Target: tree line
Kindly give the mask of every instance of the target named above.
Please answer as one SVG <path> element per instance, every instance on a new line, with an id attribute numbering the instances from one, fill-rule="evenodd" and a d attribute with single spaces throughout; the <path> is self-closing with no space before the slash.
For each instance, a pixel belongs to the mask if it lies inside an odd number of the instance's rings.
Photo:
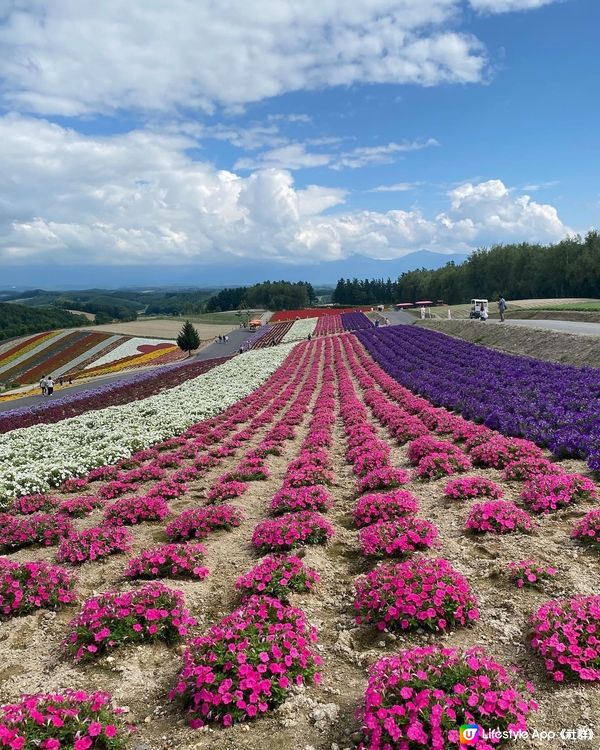
<path id="1" fill-rule="evenodd" d="M 500 245 L 474 251 L 468 259 L 459 265 L 451 262 L 436 270 L 421 269 L 403 273 L 397 280 L 385 279 L 339 279 L 332 298 L 334 303 L 345 305 L 410 302 L 421 300 L 442 300 L 448 304 L 462 303 L 474 297 L 496 298 L 501 294 L 511 299 L 569 297 L 600 297 L 600 233 L 591 230 L 584 238 L 579 236 L 569 237 L 559 243 L 546 245 L 526 243 Z"/>
<path id="2" fill-rule="evenodd" d="M 21 304 L 0 303 L 0 341 L 20 336 L 37 333 L 59 328 L 81 327 L 91 324 L 84 316 L 75 315 L 60 309 L 48 308 L 29 308 Z"/>
<path id="3" fill-rule="evenodd" d="M 206 312 L 219 312 L 235 310 L 242 308 L 265 308 L 273 311 L 308 307 L 315 304 L 317 300 L 314 290 L 309 282 L 265 281 L 249 287 L 239 287 L 223 289 L 206 302 Z"/>

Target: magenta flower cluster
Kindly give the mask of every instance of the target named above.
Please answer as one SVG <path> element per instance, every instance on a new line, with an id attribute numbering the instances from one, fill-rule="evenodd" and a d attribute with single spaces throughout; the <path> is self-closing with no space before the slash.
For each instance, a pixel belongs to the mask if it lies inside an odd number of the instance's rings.
<path id="1" fill-rule="evenodd" d="M 207 494 L 208 501 L 212 503 L 220 503 L 240 496 L 246 492 L 249 486 L 247 483 L 231 479 L 219 479 L 211 488 Z"/>
<path id="2" fill-rule="evenodd" d="M 600 509 L 594 509 L 588 513 L 576 523 L 571 533 L 571 538 L 576 539 L 582 543 L 600 549 Z"/>
<path id="3" fill-rule="evenodd" d="M 147 521 L 159 521 L 164 519 L 169 513 L 169 507 L 166 501 L 162 497 L 152 496 L 135 496 L 128 498 L 123 498 L 114 502 L 106 507 L 104 513 L 104 523 L 113 526 L 135 525 Z"/>
<path id="4" fill-rule="evenodd" d="M 158 582 L 151 582 L 136 590 L 123 593 L 112 591 L 102 593 L 85 601 L 79 614 L 69 623 L 66 637 L 63 644 L 66 653 L 77 661 L 93 659 L 125 644 L 130 644 L 163 641 L 170 645 L 182 639 L 195 622 L 185 607 L 182 592 L 171 589 Z"/>
<path id="5" fill-rule="evenodd" d="M 507 438 L 501 435 L 495 434 L 492 438 L 478 444 L 471 448 L 470 455 L 472 462 L 476 465 L 499 469 L 506 467 L 508 463 L 527 458 L 538 458 L 543 457 L 542 451 L 534 442 L 518 438 Z"/>
<path id="6" fill-rule="evenodd" d="M 76 594 L 74 590 L 76 580 L 73 574 L 64 569 L 42 561 L 20 563 L 7 558 L 0 558 L 0 616 L 4 618 L 27 614 L 40 608 L 49 609 L 56 609 L 63 605 L 68 604 L 76 600 Z"/>
<path id="7" fill-rule="evenodd" d="M 184 666 L 171 696 L 182 700 L 188 711 L 191 727 L 198 728 L 210 722 L 219 722 L 226 726 L 260 716 L 270 708 L 278 706 L 290 695 L 293 687 L 321 679 L 317 671 L 322 659 L 310 648 L 316 640 L 316 631 L 309 627 L 302 611 L 269 597 L 253 597 L 220 622 L 212 626 L 206 635 L 193 639 L 184 655 Z"/>
<path id="8" fill-rule="evenodd" d="M 14 516 L 5 513 L 0 515 L 0 545 L 12 549 L 16 549 L 31 545 L 39 545 L 50 546 L 55 544 L 72 531 L 72 525 L 69 519 L 60 515 L 37 513 L 26 516 Z"/>
<path id="9" fill-rule="evenodd" d="M 209 573 L 208 569 L 201 564 L 206 554 L 206 549 L 202 544 L 196 543 L 188 544 L 163 544 L 144 550 L 137 556 L 130 559 L 123 575 L 127 578 L 140 579 L 169 578 L 188 578 L 202 581 Z"/>
<path id="10" fill-rule="evenodd" d="M 444 496 L 449 499 L 462 501 L 468 499 L 480 497 L 494 499 L 501 499 L 503 495 L 502 489 L 493 481 L 483 477 L 475 476 L 454 479 L 449 481 L 444 488 Z"/>
<path id="11" fill-rule="evenodd" d="M 544 659 L 546 669 L 555 681 L 562 682 L 567 676 L 590 682 L 600 682 L 600 595 L 592 595 L 560 600 L 551 600 L 542 605 L 531 617 L 532 632 L 531 643 L 533 650 Z"/>
<path id="12" fill-rule="evenodd" d="M 103 558 L 109 555 L 129 551 L 133 542 L 133 538 L 130 531 L 122 527 L 102 525 L 96 527 L 92 527 L 79 531 L 73 531 L 67 536 L 61 539 L 57 554 L 57 561 L 62 562 L 68 562 L 72 564 L 81 564 L 85 562 Z"/>
<path id="13" fill-rule="evenodd" d="M 105 502 L 102 498 L 86 495 L 67 498 L 59 503 L 58 508 L 59 513 L 73 517 L 83 517 L 90 514 L 96 509 L 104 506 Z"/>
<path id="14" fill-rule="evenodd" d="M 455 453 L 431 453 L 423 457 L 419 462 L 415 471 L 416 478 L 427 481 L 439 479 L 445 476 L 450 476 L 458 472 L 466 471 L 471 467 L 471 463 L 468 457 L 464 454 L 459 452 Z"/>
<path id="15" fill-rule="evenodd" d="M 446 750 L 459 745 L 459 727 L 463 724 L 476 724 L 501 730 L 526 731 L 528 714 L 538 709 L 537 705 L 531 698 L 532 685 L 523 686 L 515 675 L 493 660 L 481 648 L 472 648 L 463 653 L 457 649 L 429 646 L 405 650 L 380 660 L 371 667 L 363 705 L 357 714 L 362 722 L 363 741 L 359 746 L 360 750 L 426 748 L 433 750 Z M 473 747 L 483 750 L 494 750 L 497 744 L 480 738 Z"/>
<path id="16" fill-rule="evenodd" d="M 265 557 L 250 571 L 238 578 L 235 585 L 244 597 L 255 595 L 267 595 L 283 601 L 287 601 L 291 592 L 304 593 L 311 591 L 320 580 L 318 573 L 304 564 L 298 557 L 291 555 L 270 555 Z"/>
<path id="17" fill-rule="evenodd" d="M 309 511 L 302 511 L 295 513 L 288 513 L 273 519 L 266 519 L 257 524 L 253 533 L 252 542 L 256 548 L 262 552 L 279 551 L 286 551 L 307 544 L 324 544 L 335 533 L 332 526 L 320 513 Z"/>
<path id="18" fill-rule="evenodd" d="M 534 513 L 545 513 L 564 508 L 581 501 L 598 499 L 598 494 L 594 483 L 586 477 L 577 474 L 537 475 L 527 482 L 521 496 L 522 500 Z"/>
<path id="19" fill-rule="evenodd" d="M 515 583 L 518 588 L 530 587 L 537 588 L 546 581 L 558 574 L 556 568 L 550 567 L 545 567 L 531 560 L 523 560 L 519 561 L 512 561 L 507 564 L 508 579 Z"/>
<path id="20" fill-rule="evenodd" d="M 403 556 L 418 550 L 425 550 L 437 545 L 439 534 L 437 527 L 428 521 L 411 515 L 403 518 L 399 518 L 389 521 L 380 521 L 362 528 L 359 535 L 361 550 L 364 555 L 380 557 L 389 556 Z"/>
<path id="21" fill-rule="evenodd" d="M 427 456 L 432 454 L 453 455 L 458 455 L 463 454 L 462 450 L 456 445 L 448 441 L 443 441 L 436 438 L 429 434 L 425 434 L 410 443 L 407 450 L 407 456 L 409 461 L 416 466 Z"/>
<path id="22" fill-rule="evenodd" d="M 27 515 L 36 513 L 54 511 L 58 502 L 58 498 L 49 496 L 44 494 L 36 494 L 32 495 L 25 495 L 14 499 L 8 511 L 14 514 Z"/>
<path id="23" fill-rule="evenodd" d="M 66 690 L 61 693 L 25 694 L 15 703 L 4 705 L 0 708 L 0 747 L 16 750 L 28 750 L 33 747 L 42 750 L 124 750 L 127 746 L 127 734 L 121 723 L 120 716 L 122 709 L 112 709 L 110 694 L 102 692 L 87 693 L 82 690 Z"/>
<path id="24" fill-rule="evenodd" d="M 361 477 L 358 483 L 358 487 L 361 494 L 365 492 L 377 490 L 386 490 L 399 487 L 410 482 L 410 477 L 407 471 L 390 466 L 386 466 L 376 469 Z"/>
<path id="25" fill-rule="evenodd" d="M 503 534 L 521 531 L 527 533 L 531 532 L 534 524 L 532 519 L 527 512 L 517 506 L 512 501 L 497 500 L 488 502 L 474 504 L 470 509 L 466 523 L 466 528 L 474 532 L 485 533 Z"/>
<path id="26" fill-rule="evenodd" d="M 327 511 L 333 506 L 333 498 L 325 486 L 321 485 L 315 485 L 313 486 L 292 487 L 286 486 L 282 487 L 273 497 L 271 503 L 271 509 L 273 513 L 278 514 L 289 512 L 304 511 Z"/>
<path id="27" fill-rule="evenodd" d="M 380 521 L 391 521 L 418 513 L 419 507 L 417 497 L 405 490 L 394 490 L 387 493 L 378 493 L 364 495 L 357 500 L 353 514 L 355 525 L 359 528 L 373 524 Z"/>
<path id="28" fill-rule="evenodd" d="M 542 456 L 527 456 L 517 460 L 509 462 L 505 467 L 502 473 L 502 478 L 506 481 L 526 481 L 531 479 L 538 475 L 554 474 L 558 474 L 562 473 L 561 468 Z"/>
<path id="29" fill-rule="evenodd" d="M 442 558 L 432 559 L 415 557 L 403 562 L 393 564 L 383 563 L 366 575 L 358 578 L 355 583 L 356 593 L 354 604 L 357 624 L 374 624 L 379 629 L 413 630 L 419 628 L 435 631 L 442 631 L 455 627 L 468 625 L 480 617 L 476 602 L 465 577 L 452 567 L 448 561 Z"/>
<path id="30" fill-rule="evenodd" d="M 244 518 L 243 513 L 233 505 L 221 504 L 207 507 L 193 508 L 184 511 L 166 526 L 165 532 L 167 537 L 172 541 L 184 541 L 194 539 L 203 539 L 212 531 L 220 529 L 228 530 L 239 526 Z"/>

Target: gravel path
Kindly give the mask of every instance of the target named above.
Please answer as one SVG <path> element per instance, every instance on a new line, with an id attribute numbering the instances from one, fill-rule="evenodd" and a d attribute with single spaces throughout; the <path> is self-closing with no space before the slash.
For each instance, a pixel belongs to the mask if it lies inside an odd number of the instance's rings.
<path id="1" fill-rule="evenodd" d="M 600 323 L 590 323 L 574 321 L 557 320 L 517 319 L 508 319 L 501 325 L 512 325 L 533 328 L 556 331 L 573 334 L 591 336 L 600 336 Z M 499 320 L 488 319 L 487 324 L 500 324 Z"/>

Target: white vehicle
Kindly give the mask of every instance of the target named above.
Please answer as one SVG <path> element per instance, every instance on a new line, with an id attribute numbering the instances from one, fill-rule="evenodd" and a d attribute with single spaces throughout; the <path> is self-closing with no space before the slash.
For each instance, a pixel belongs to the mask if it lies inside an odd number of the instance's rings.
<path id="1" fill-rule="evenodd" d="M 485 316 L 487 319 L 488 315 L 488 299 L 475 299 L 475 298 L 471 300 L 471 308 L 469 316 L 472 319 L 480 319 L 482 310 L 485 310 L 486 315 Z"/>

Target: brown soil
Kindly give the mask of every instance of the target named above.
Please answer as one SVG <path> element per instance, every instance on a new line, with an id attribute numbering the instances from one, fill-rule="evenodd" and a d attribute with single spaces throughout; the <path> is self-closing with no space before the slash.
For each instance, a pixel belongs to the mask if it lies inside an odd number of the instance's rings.
<path id="1" fill-rule="evenodd" d="M 598 337 L 578 335 L 523 327 L 494 325 L 486 326 L 473 321 L 446 321 L 426 320 L 417 322 L 419 326 L 423 326 L 467 341 L 514 354 L 523 355 L 554 362 L 583 366 L 600 367 L 600 341 Z"/>
<path id="2" fill-rule="evenodd" d="M 171 320 L 153 319 L 110 324 L 95 326 L 94 330 L 103 331 L 111 333 L 133 336 L 168 339 L 176 339 L 181 330 L 183 319 L 177 319 Z M 227 334 L 235 327 L 230 324 L 217 324 L 193 323 L 202 340 L 210 340 L 219 335 Z"/>
<path id="3" fill-rule="evenodd" d="M 600 558 L 569 540 L 569 530 L 586 507 L 542 518 L 535 534 L 473 537 L 462 531 L 469 505 L 457 503 L 449 506 L 443 499 L 444 479 L 428 483 L 414 482 L 408 487 L 420 499 L 421 515 L 439 526 L 442 547 L 427 554 L 445 556 L 467 576 L 480 603 L 481 620 L 472 628 L 437 636 L 420 633 L 396 636 L 353 624 L 353 579 L 373 565 L 359 553 L 358 534 L 352 527 L 351 512 L 356 498 L 354 478 L 344 456 L 343 428 L 338 418 L 331 451 L 337 478 L 334 509 L 328 514 L 337 534 L 327 546 L 305 548 L 305 562 L 319 572 L 322 582 L 312 595 L 295 595 L 291 603 L 302 608 L 319 632 L 319 651 L 325 659 L 322 684 L 300 690 L 280 707 L 259 720 L 229 728 L 188 729 L 179 706 L 168 703 L 167 695 L 181 666 L 180 649 L 152 646 L 122 648 L 90 665 L 77 666 L 61 658 L 59 646 L 75 607 L 55 613 L 43 612 L 5 622 L 0 626 L 0 700 L 12 700 L 20 693 L 66 688 L 105 689 L 130 710 L 127 717 L 139 727 L 131 742 L 132 750 L 265 750 L 342 750 L 357 746 L 359 725 L 355 717 L 366 683 L 368 666 L 382 656 L 403 648 L 440 642 L 455 646 L 484 645 L 493 656 L 505 664 L 516 663 L 536 686 L 540 710 L 530 721 L 530 729 L 555 731 L 589 725 L 599 737 L 600 688 L 575 684 L 555 685 L 547 678 L 542 665 L 527 646 L 527 617 L 548 597 L 597 593 L 600 589 Z M 254 525 L 268 514 L 270 498 L 279 487 L 289 461 L 296 456 L 306 432 L 306 423 L 279 457 L 270 456 L 271 479 L 251 483 L 249 491 L 234 502 L 246 512 L 246 521 L 234 531 L 214 533 L 206 541 L 209 576 L 204 582 L 166 581 L 182 591 L 201 631 L 237 606 L 234 580 L 259 560 L 250 543 Z M 542 592 L 517 590 L 499 573 L 509 560 L 530 559 L 556 566 L 561 574 Z M 120 555 L 79 568 L 81 598 L 109 588 L 127 588 L 121 577 L 125 559 Z M 203 502 L 203 492 L 246 451 L 239 451 L 191 486 L 189 494 L 170 503 L 174 513 Z M 137 539 L 133 553 L 165 539 L 161 525 L 147 524 L 132 528 Z M 500 483 L 500 472 L 493 470 L 472 471 L 502 484 L 509 499 L 518 500 L 521 483 Z M 528 739 L 519 746 L 539 750 L 574 747 L 570 742 Z M 25 549 L 12 555 L 17 560 L 40 559 L 53 561 L 54 549 Z M 393 448 L 393 465 L 408 468 L 405 446 Z M 568 471 L 586 471 L 582 461 L 561 462 Z M 76 524 L 89 526 L 99 521 L 100 512 Z M 589 750 L 599 745 L 580 741 L 575 747 Z"/>

